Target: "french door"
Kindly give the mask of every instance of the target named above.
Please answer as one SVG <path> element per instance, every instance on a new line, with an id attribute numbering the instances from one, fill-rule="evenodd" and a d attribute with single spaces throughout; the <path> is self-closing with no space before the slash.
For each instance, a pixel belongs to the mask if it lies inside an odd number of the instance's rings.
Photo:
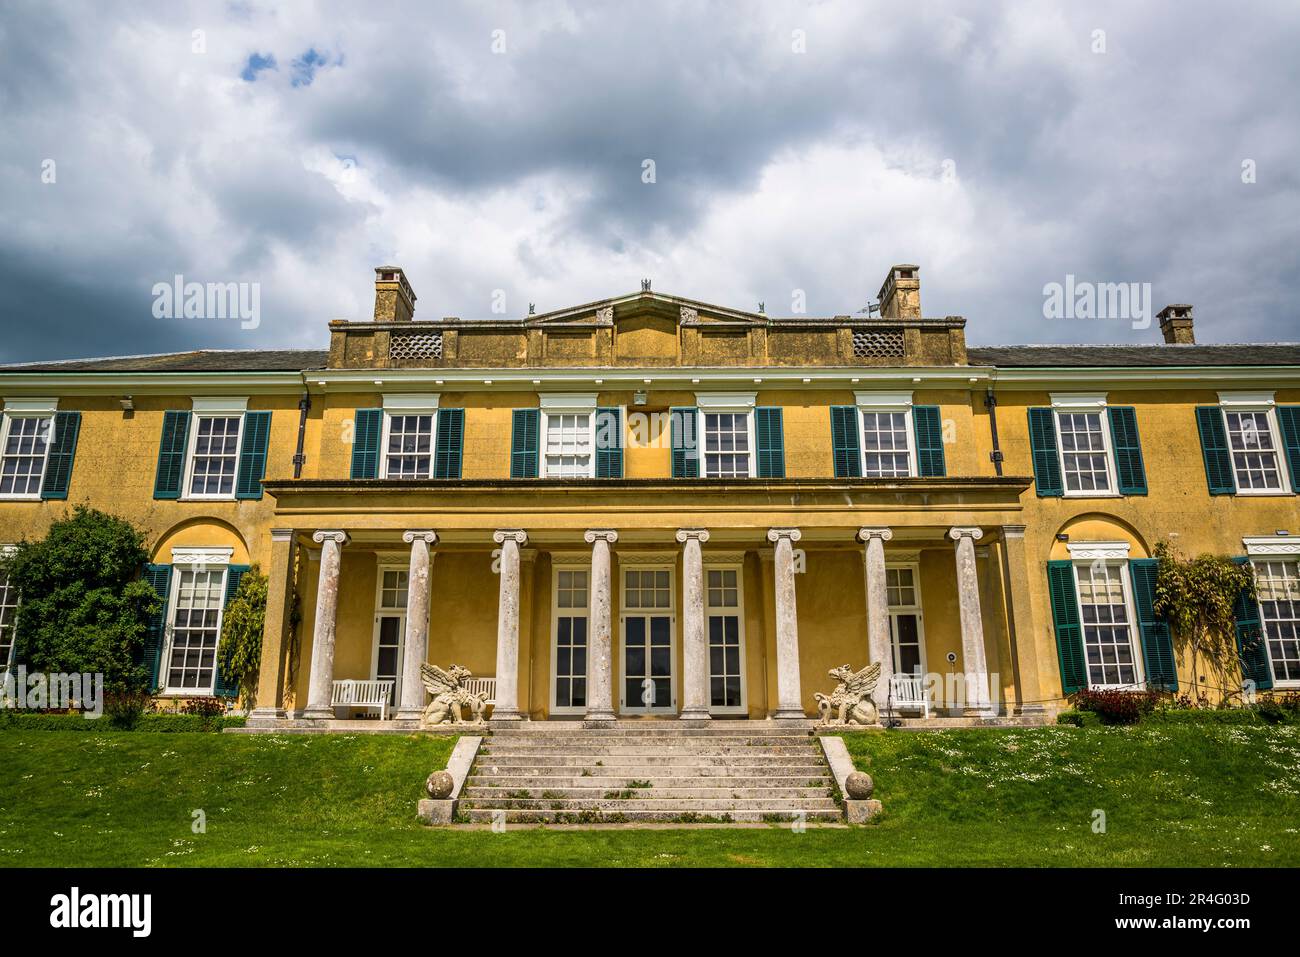
<path id="1" fill-rule="evenodd" d="M 674 648 L 675 612 L 672 568 L 638 568 L 624 570 L 622 577 L 622 595 L 620 623 L 622 663 L 622 685 L 620 693 L 620 712 L 630 714 L 668 714 L 676 712 L 674 672 Z"/>
<path id="2" fill-rule="evenodd" d="M 730 567 L 710 567 L 705 570 L 707 635 L 709 656 L 709 709 L 711 714 L 730 715 L 746 713 L 744 670 L 743 631 L 743 601 L 740 566 Z"/>
<path id="3" fill-rule="evenodd" d="M 380 567 L 376 603 L 375 627 L 372 657 L 372 678 L 376 680 L 393 680 L 394 684 L 388 703 L 394 707 L 401 699 L 404 642 L 408 593 L 408 571 L 404 568 L 384 568 Z"/>
<path id="4" fill-rule="evenodd" d="M 553 680 L 552 713 L 584 713 L 587 704 L 588 602 L 589 570 L 585 568 L 558 568 L 553 575 L 553 602 L 552 642 Z"/>

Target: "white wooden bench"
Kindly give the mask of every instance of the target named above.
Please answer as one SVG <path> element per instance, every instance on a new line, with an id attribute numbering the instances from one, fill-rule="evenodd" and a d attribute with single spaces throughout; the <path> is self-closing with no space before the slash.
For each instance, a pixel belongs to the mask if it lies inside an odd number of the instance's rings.
<path id="1" fill-rule="evenodd" d="M 339 707 L 376 708 L 380 710 L 380 720 L 386 720 L 390 696 L 396 683 L 392 680 L 371 680 L 346 679 L 332 681 L 332 706 Z"/>
<path id="2" fill-rule="evenodd" d="M 472 677 L 465 680 L 463 684 L 464 688 L 472 694 L 486 693 L 486 704 L 495 705 L 496 677 Z"/>
<path id="3" fill-rule="evenodd" d="M 930 717 L 930 706 L 923 676 L 911 674 L 895 674 L 890 676 L 890 697 L 893 707 L 898 710 L 920 710 L 925 717 Z"/>

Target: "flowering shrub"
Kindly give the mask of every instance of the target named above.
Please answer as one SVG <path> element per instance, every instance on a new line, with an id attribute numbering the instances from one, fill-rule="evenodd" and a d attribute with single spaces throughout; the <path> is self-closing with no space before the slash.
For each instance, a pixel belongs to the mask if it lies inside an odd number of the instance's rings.
<path id="1" fill-rule="evenodd" d="M 181 714 L 197 715 L 207 721 L 225 713 L 225 703 L 217 697 L 199 697 L 186 700 L 181 709 Z"/>
<path id="2" fill-rule="evenodd" d="M 1103 724 L 1112 725 L 1137 724 L 1145 714 L 1150 713 L 1154 708 L 1159 696 L 1154 692 L 1114 691 L 1099 691 L 1088 689 L 1082 689 L 1074 695 L 1075 706 L 1079 711 L 1096 713 Z"/>

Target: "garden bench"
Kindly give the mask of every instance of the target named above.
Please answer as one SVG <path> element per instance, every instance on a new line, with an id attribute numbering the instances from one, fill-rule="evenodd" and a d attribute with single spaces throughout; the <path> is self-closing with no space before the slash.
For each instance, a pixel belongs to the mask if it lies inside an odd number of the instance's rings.
<path id="1" fill-rule="evenodd" d="M 345 679 L 333 681 L 331 704 L 336 707 L 376 708 L 380 711 L 380 720 L 386 720 L 390 697 L 395 684 L 394 680 L 373 680 Z"/>

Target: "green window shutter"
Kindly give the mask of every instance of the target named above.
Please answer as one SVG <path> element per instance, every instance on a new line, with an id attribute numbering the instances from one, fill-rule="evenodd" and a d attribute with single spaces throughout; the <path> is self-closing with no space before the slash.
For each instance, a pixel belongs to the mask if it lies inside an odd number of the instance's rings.
<path id="1" fill-rule="evenodd" d="M 606 407 L 596 409 L 595 429 L 596 433 L 596 453 L 595 474 L 597 478 L 623 478 L 623 438 L 621 409 L 617 407 Z"/>
<path id="2" fill-rule="evenodd" d="M 243 430 L 235 490 L 235 499 L 261 499 L 263 494 L 261 483 L 265 473 L 271 418 L 271 411 L 253 411 L 243 413 Z"/>
<path id="3" fill-rule="evenodd" d="M 188 447 L 188 436 L 191 414 L 187 411 L 166 411 L 164 417 L 156 475 L 154 499 L 180 499 L 185 469 L 185 457 Z"/>
<path id="4" fill-rule="evenodd" d="M 1257 690 L 1267 690 L 1273 688 L 1273 678 L 1268 656 L 1267 644 L 1263 633 L 1258 602 L 1244 589 L 1238 596 L 1234 609 L 1234 615 L 1239 661 L 1243 679 L 1253 680 Z M 1247 556 L 1233 558 L 1234 563 L 1249 566 L 1250 562 Z"/>
<path id="5" fill-rule="evenodd" d="M 1226 431 L 1221 410 L 1216 406 L 1200 406 L 1195 410 L 1208 486 L 1210 495 L 1234 494 L 1236 490 Z"/>
<path id="6" fill-rule="evenodd" d="M 697 432 L 698 426 L 698 409 L 694 407 L 679 407 L 670 409 L 672 478 L 698 478 L 700 474 L 700 463 Z"/>
<path id="7" fill-rule="evenodd" d="M 1042 497 L 1059 497 L 1063 495 L 1063 484 L 1060 463 L 1057 450 L 1057 441 L 1053 409 L 1048 408 L 1029 408 L 1028 413 L 1032 460 L 1037 496 Z"/>
<path id="8" fill-rule="evenodd" d="M 55 414 L 53 422 L 53 434 L 40 493 L 42 499 L 66 499 L 74 460 L 81 418 L 81 412 L 60 411 Z"/>
<path id="9" fill-rule="evenodd" d="M 1047 562 L 1051 608 L 1059 658 L 1063 691 L 1067 696 L 1087 686 L 1087 676 L 1082 631 L 1079 619 L 1078 605 L 1072 561 L 1064 560 Z"/>
<path id="10" fill-rule="evenodd" d="M 228 565 L 227 572 L 223 608 L 228 605 L 237 593 L 243 577 L 249 570 L 249 565 Z M 220 697 L 237 697 L 239 689 L 237 683 L 226 678 L 221 672 L 219 655 L 216 665 L 216 675 L 214 685 L 214 695 Z"/>
<path id="11" fill-rule="evenodd" d="M 1276 410 L 1286 454 L 1293 492 L 1300 494 L 1300 406 L 1278 406 Z"/>
<path id="12" fill-rule="evenodd" d="M 463 444 L 464 432 L 464 409 L 439 409 L 437 416 L 437 433 L 436 437 L 433 478 L 458 479 L 462 477 Z"/>
<path id="13" fill-rule="evenodd" d="M 1178 686 L 1175 657 L 1169 623 L 1158 616 L 1154 609 L 1154 595 L 1158 564 L 1158 559 L 1135 559 L 1128 562 L 1142 643 L 1147 682 L 1151 687 L 1170 692 L 1176 691 Z"/>
<path id="14" fill-rule="evenodd" d="M 946 471 L 940 411 L 939 406 L 915 406 L 913 410 L 913 422 L 917 454 L 917 475 L 924 477 L 945 477 Z"/>
<path id="15" fill-rule="evenodd" d="M 832 406 L 830 410 L 831 420 L 831 430 L 835 477 L 861 477 L 861 460 L 859 430 L 859 417 L 857 408 L 853 406 Z"/>
<path id="16" fill-rule="evenodd" d="M 165 637 L 172 566 L 168 564 L 147 564 L 143 573 L 143 579 L 148 582 L 162 601 L 159 611 L 152 616 L 148 624 L 141 662 L 148 677 L 148 689 L 152 692 L 160 687 L 159 678 L 161 658 Z"/>
<path id="17" fill-rule="evenodd" d="M 539 474 L 539 433 L 540 411 L 536 409 L 515 409 L 512 417 L 511 478 L 536 478 Z"/>
<path id="18" fill-rule="evenodd" d="M 755 428 L 757 452 L 757 478 L 785 478 L 783 431 L 783 410 L 779 407 L 757 407 L 755 411 Z"/>
<path id="19" fill-rule="evenodd" d="M 1148 491 L 1135 407 L 1108 407 L 1108 413 L 1119 491 L 1122 495 L 1146 495 Z"/>
<path id="20" fill-rule="evenodd" d="M 379 449 L 383 428 L 383 418 L 384 414 L 382 409 L 358 409 L 355 413 L 351 470 L 350 474 L 352 479 L 378 478 L 379 473 Z"/>

